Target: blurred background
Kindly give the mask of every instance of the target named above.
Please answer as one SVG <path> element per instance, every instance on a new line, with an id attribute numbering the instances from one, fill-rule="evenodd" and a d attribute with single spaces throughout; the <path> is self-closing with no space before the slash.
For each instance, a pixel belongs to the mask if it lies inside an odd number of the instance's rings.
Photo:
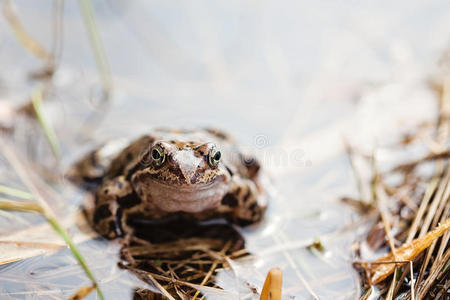
<path id="1" fill-rule="evenodd" d="M 3 15 L 0 20 L 0 121 L 5 128 L 14 128 L 10 146 L 24 152 L 29 159 L 62 171 L 88 150 L 109 139 L 119 137 L 134 138 L 154 127 L 190 127 L 205 126 L 222 128 L 235 136 L 240 144 L 258 154 L 273 182 L 274 196 L 265 223 L 256 230 L 243 230 L 248 249 L 259 257 L 249 265 L 236 262 L 237 277 L 246 279 L 248 285 L 238 284 L 227 271 L 218 277 L 218 284 L 232 295 L 249 293 L 250 285 L 260 287 L 269 268 L 279 265 L 284 271 L 284 298 L 306 299 L 312 295 L 305 287 L 304 280 L 320 299 L 355 299 L 360 293 L 357 277 L 352 268 L 350 246 L 354 238 L 364 230 L 364 226 L 345 230 L 355 219 L 354 213 L 339 202 L 340 195 L 357 195 L 357 189 L 344 147 L 343 139 L 369 154 L 376 146 L 380 151 L 383 164 L 383 148 L 422 122 L 435 118 L 437 106 L 434 93 L 428 85 L 429 77 L 439 71 L 439 60 L 448 51 L 450 32 L 450 4 L 446 1 L 204 1 L 94 1 L 89 15 L 90 1 L 3 1 Z M 89 281 L 67 251 L 26 250 L 4 244 L 1 259 L 21 262 L 0 265 L 0 299 L 34 299 L 51 295 L 55 298 L 66 298 Z M 104 286 L 106 295 L 131 295 L 132 286 L 146 285 L 115 266 L 113 246 L 91 239 L 77 229 L 71 229 L 88 261 L 97 262 L 94 272 Z M 13 112 L 27 104 L 36 89 L 44 89 L 43 109 L 55 131 L 61 150 L 61 162 L 57 165 L 40 127 Z M 54 187 L 61 201 L 54 206 L 59 216 L 78 215 L 82 195 L 61 179 Z M 20 222 L 8 215 L 0 215 L 0 241 L 23 239 L 23 230 L 41 224 L 39 218 L 25 218 Z M 21 184 L 3 157 L 1 181 L 19 188 Z M 25 47 L 17 30 L 17 20 L 39 47 Z M 304 247 L 319 237 L 327 250 L 323 255 L 314 254 Z M 38 242 L 60 243 L 58 236 L 39 233 Z M 105 249 L 111 250 L 111 258 L 103 263 Z M 92 33 L 92 28 L 98 29 L 98 36 Z M 21 284 L 25 277 L 28 285 Z"/>

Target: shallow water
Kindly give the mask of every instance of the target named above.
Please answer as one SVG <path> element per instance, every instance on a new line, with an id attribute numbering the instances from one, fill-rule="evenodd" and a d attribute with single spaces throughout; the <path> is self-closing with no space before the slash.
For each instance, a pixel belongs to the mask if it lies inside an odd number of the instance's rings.
<path id="1" fill-rule="evenodd" d="M 45 108 L 57 132 L 63 151 L 61 171 L 87 150 L 112 137 L 135 137 L 153 127 L 176 127 L 211 126 L 225 129 L 235 135 L 243 146 L 256 152 L 273 181 L 275 194 L 264 224 L 254 230 L 242 230 L 248 249 L 257 256 L 253 261 L 235 262 L 236 275 L 225 272 L 219 276 L 218 283 L 235 298 L 238 291 L 241 298 L 250 293 L 250 286 L 260 287 L 269 268 L 279 265 L 284 271 L 284 299 L 310 297 L 302 282 L 302 277 L 321 299 L 351 299 L 359 295 L 358 284 L 351 265 L 350 243 L 365 227 L 341 231 L 357 217 L 338 201 L 341 195 L 357 195 L 354 179 L 343 146 L 343 137 L 368 153 L 376 146 L 382 148 L 424 120 L 433 118 L 436 108 L 433 94 L 425 82 L 448 43 L 450 28 L 450 7 L 447 1 L 353 2 L 236 2 L 180 3 L 114 0 L 106 2 L 94 1 L 97 20 L 114 79 L 114 90 L 110 106 L 105 108 L 100 103 L 100 82 L 77 2 L 65 2 L 63 52 Z M 38 216 L 21 213 L 0 213 L 0 256 L 1 260 L 29 258 L 0 266 L 0 299 L 66 298 L 89 282 L 67 249 L 48 251 L 49 244 L 56 249 L 64 244 Z M 83 196 L 58 176 L 58 183 L 52 183 L 54 194 L 47 197 L 60 217 L 68 222 L 71 234 L 80 242 L 80 250 L 92 265 L 106 296 L 130 295 L 134 287 L 146 285 L 116 266 L 115 244 L 91 239 L 93 234 L 76 228 L 69 216 L 76 216 Z M 7 108 L 25 102 L 38 82 L 28 79 L 29 72 L 38 70 L 42 63 L 23 49 L 14 37 L 5 19 L 0 18 L 0 117 L 8 122 Z M 53 169 L 54 163 L 49 147 L 38 126 L 24 119 L 13 118 L 17 128 L 13 141 L 7 142 L 22 155 Z M 52 1 L 15 1 L 18 14 L 28 32 L 49 49 L 52 42 Z M 0 157 L 1 184 L 24 188 L 4 158 Z M 325 254 L 313 254 L 304 247 L 319 236 L 326 250 Z M 88 117 L 102 121 L 80 134 Z M 19 246 L 4 241 L 31 241 L 47 245 Z M 87 298 L 95 299 L 94 293 Z"/>

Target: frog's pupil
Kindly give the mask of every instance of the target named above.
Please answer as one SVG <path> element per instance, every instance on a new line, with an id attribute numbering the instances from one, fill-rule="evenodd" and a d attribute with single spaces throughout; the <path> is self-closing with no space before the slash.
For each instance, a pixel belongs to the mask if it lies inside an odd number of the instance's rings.
<path id="1" fill-rule="evenodd" d="M 152 152 L 152 158 L 156 160 L 160 159 L 161 156 L 159 152 L 155 149 L 153 149 Z"/>
<path id="2" fill-rule="evenodd" d="M 219 161 L 221 157 L 221 152 L 219 151 L 217 151 L 214 156 L 214 160 Z"/>

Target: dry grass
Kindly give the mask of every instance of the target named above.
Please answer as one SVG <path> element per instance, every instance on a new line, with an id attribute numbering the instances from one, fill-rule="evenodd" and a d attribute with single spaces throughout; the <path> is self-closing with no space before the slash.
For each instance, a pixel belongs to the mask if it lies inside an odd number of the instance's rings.
<path id="1" fill-rule="evenodd" d="M 450 123 L 450 100 L 448 96 L 448 79 L 441 88 L 439 118 L 434 127 L 430 128 L 428 149 L 431 151 L 422 158 L 399 165 L 384 173 L 378 172 L 374 159 L 366 165 L 373 164 L 373 178 L 370 183 L 357 179 L 361 190 L 364 185 L 372 189 L 374 206 L 365 199 L 344 199 L 346 203 L 350 203 L 362 212 L 374 211 L 378 214 L 378 218 L 364 239 L 356 244 L 356 266 L 362 277 L 362 288 L 366 291 L 360 299 L 366 299 L 373 296 L 380 296 L 386 299 L 393 299 L 402 294 L 402 299 L 448 299 L 450 271 L 449 265 L 450 251 L 449 247 L 450 209 L 450 172 L 448 143 Z M 368 245 L 371 250 L 376 252 L 388 248 L 390 252 L 375 261 L 361 261 L 361 243 Z M 433 175 L 423 175 L 420 169 L 426 165 L 432 165 Z M 402 176 L 401 182 L 394 185 L 389 183 L 388 178 L 393 175 Z M 414 142 L 414 134 L 402 142 L 401 147 L 405 147 Z M 348 146 L 348 152 L 353 162 L 356 151 Z M 380 295 L 372 295 L 374 284 L 378 286 Z"/>
<path id="2" fill-rule="evenodd" d="M 204 286 L 220 290 L 215 283 L 216 270 L 228 266 L 227 258 L 231 257 L 236 258 L 247 254 L 244 248 L 243 238 L 229 225 L 202 225 L 177 220 L 168 224 L 143 225 L 137 233 L 139 240 L 132 242 L 122 248 L 122 259 L 121 266 L 137 274 L 141 279 L 158 288 L 161 294 L 170 299 L 202 299 L 199 288 Z M 139 289 L 135 293 L 136 299 L 152 299 L 157 296 L 149 290 Z"/>

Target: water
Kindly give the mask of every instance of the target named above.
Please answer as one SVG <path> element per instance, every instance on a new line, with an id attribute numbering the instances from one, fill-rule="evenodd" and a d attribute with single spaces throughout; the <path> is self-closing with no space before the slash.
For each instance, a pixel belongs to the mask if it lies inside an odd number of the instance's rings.
<path id="1" fill-rule="evenodd" d="M 233 295 L 247 296 L 251 285 L 260 288 L 269 267 L 278 266 L 284 270 L 284 297 L 309 298 L 301 277 L 321 299 L 350 299 L 359 296 L 358 284 L 351 265 L 350 241 L 360 232 L 355 228 L 342 232 L 343 228 L 356 219 L 354 213 L 337 201 L 341 195 L 357 195 L 353 175 L 343 148 L 343 137 L 364 151 L 390 143 L 417 124 L 434 116 L 436 108 L 434 97 L 425 82 L 448 43 L 450 31 L 450 7 L 446 1 L 350 2 L 325 1 L 312 3 L 300 1 L 273 2 L 237 1 L 199 3 L 155 1 L 94 1 L 97 20 L 114 79 L 114 93 L 109 107 L 100 106 L 100 81 L 77 2 L 66 1 L 64 11 L 63 51 L 45 109 L 55 127 L 63 149 L 62 170 L 68 167 L 76 158 L 102 141 L 114 137 L 135 137 L 155 126 L 186 127 L 209 125 L 222 128 L 234 134 L 243 146 L 253 149 L 262 161 L 272 178 L 276 195 L 270 206 L 265 223 L 256 230 L 243 230 L 248 249 L 257 256 L 253 261 L 235 262 L 237 274 L 222 273 L 217 282 Z M 9 244 L 4 241 L 29 241 L 59 247 L 63 244 L 39 216 L 1 212 L 0 217 L 0 246 L 3 260 L 31 257 L 0 267 L 0 298 L 33 299 L 43 297 L 66 298 L 89 282 L 67 249 L 61 251 L 42 249 L 42 244 L 26 247 Z M 7 108 L 25 102 L 37 83 L 27 76 L 43 64 L 23 49 L 16 41 L 3 17 L 0 21 L 0 117 L 7 121 Z M 72 221 L 68 225 L 83 254 L 94 266 L 94 271 L 107 295 L 127 297 L 135 287 L 146 285 L 126 272 L 117 270 L 114 244 L 90 239 L 92 235 L 76 228 Z M 28 32 L 49 50 L 52 43 L 52 1 L 14 1 L 19 17 Z M 47 144 L 37 125 L 22 119 L 12 118 L 18 128 L 12 146 L 25 152 L 27 157 L 53 168 L 54 162 Z M 60 178 L 52 186 L 57 199 L 53 202 L 59 216 L 64 219 L 77 215 L 83 196 Z M 24 188 L 2 157 L 1 184 Z M 304 247 L 316 237 L 320 238 L 327 251 L 316 255 Z M 101 121 L 87 135 L 79 131 L 89 116 Z"/>

